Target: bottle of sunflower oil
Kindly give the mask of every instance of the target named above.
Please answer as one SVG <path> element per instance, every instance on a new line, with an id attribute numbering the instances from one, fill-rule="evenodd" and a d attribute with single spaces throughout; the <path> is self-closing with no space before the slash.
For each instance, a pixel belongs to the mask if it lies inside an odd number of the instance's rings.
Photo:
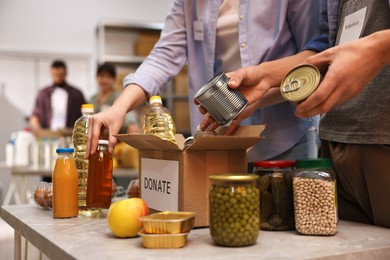
<path id="1" fill-rule="evenodd" d="M 74 156 L 76 164 L 78 175 L 78 201 L 79 215 L 87 217 L 99 217 L 103 214 L 101 209 L 89 209 L 86 204 L 87 183 L 88 171 L 88 159 L 85 159 L 85 157 L 87 146 L 87 138 L 88 134 L 89 118 L 94 114 L 94 108 L 93 104 L 83 104 L 81 109 L 82 115 L 75 123 L 73 130 L 72 137 L 73 144 L 74 148 Z"/>
<path id="2" fill-rule="evenodd" d="M 144 128 L 144 134 L 153 134 L 163 139 L 171 142 L 176 143 L 175 139 L 176 129 L 172 117 L 167 108 L 162 106 L 162 101 L 160 96 L 151 96 L 149 102 L 150 100 L 150 108 L 146 111 L 145 115 Z"/>

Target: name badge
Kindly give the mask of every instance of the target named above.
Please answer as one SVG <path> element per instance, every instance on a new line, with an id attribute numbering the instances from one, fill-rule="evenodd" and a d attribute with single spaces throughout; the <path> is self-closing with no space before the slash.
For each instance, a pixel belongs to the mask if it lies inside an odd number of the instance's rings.
<path id="1" fill-rule="evenodd" d="M 194 34 L 194 40 L 199 41 L 203 41 L 204 39 L 204 26 L 203 21 L 199 20 L 193 22 Z"/>
<path id="2" fill-rule="evenodd" d="M 355 40 L 360 38 L 362 34 L 367 11 L 367 7 L 365 7 L 357 11 L 346 16 L 345 15 L 344 21 L 341 28 L 342 29 L 339 41 L 338 45 L 339 44 L 345 43 L 350 41 Z"/>

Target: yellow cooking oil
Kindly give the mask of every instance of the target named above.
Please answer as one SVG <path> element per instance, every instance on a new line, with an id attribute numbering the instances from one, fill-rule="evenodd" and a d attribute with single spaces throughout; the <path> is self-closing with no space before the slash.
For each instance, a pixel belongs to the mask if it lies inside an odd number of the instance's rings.
<path id="1" fill-rule="evenodd" d="M 153 134 L 163 139 L 171 142 L 176 143 L 175 139 L 176 129 L 172 117 L 167 108 L 163 107 L 161 97 L 159 96 L 152 96 L 149 101 L 150 101 L 150 105 L 149 109 L 145 112 L 144 131 L 145 134 Z"/>

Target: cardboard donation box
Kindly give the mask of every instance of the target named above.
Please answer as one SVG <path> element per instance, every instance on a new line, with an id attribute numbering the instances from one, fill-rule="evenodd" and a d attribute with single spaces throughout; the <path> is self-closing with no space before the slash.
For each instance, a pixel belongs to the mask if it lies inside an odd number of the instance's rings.
<path id="1" fill-rule="evenodd" d="M 257 126 L 240 126 L 233 136 L 214 135 L 206 135 L 196 139 L 189 147 L 184 148 L 184 138 L 181 134 L 176 136 L 177 145 L 153 135 L 137 134 L 125 134 L 117 135 L 118 139 L 138 149 L 140 160 L 140 184 L 141 198 L 147 202 L 151 211 L 185 211 L 196 212 L 195 227 L 209 226 L 208 215 L 208 194 L 210 186 L 209 175 L 227 173 L 245 173 L 247 169 L 247 149 L 261 140 L 260 134 L 265 129 L 262 124 Z"/>

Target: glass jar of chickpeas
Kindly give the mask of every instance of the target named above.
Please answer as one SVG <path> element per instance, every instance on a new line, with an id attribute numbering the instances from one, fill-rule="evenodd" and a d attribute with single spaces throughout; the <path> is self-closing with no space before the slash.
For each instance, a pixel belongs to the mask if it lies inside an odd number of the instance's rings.
<path id="1" fill-rule="evenodd" d="M 258 184 L 258 176 L 253 174 L 218 174 L 209 176 L 211 183 L 209 194 L 209 209 L 210 231 L 213 241 L 220 246 L 236 247 L 252 245 L 256 243 L 260 229 L 259 191 Z"/>
<path id="2" fill-rule="evenodd" d="M 336 235 L 338 218 L 337 209 L 337 204 L 336 181 L 335 174 L 332 168 L 332 161 L 328 158 L 318 158 L 316 159 L 306 159 L 296 160 L 296 169 L 294 173 L 293 182 L 294 205 L 296 230 L 301 234 L 310 235 Z"/>

